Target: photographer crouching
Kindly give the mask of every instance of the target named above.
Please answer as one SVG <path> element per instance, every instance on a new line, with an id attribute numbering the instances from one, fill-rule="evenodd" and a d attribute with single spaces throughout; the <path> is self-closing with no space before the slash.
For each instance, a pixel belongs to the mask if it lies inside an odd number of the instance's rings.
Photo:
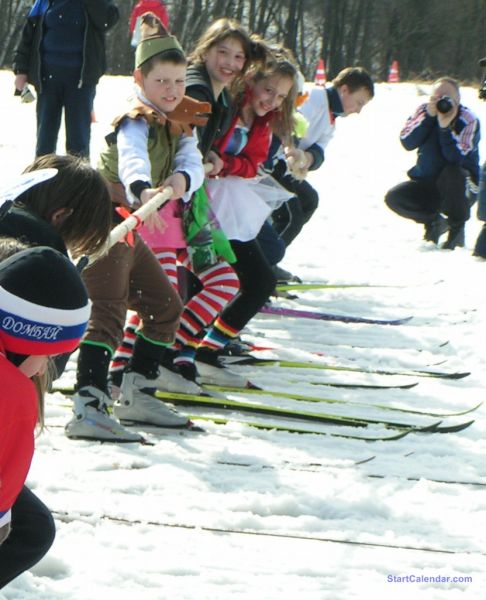
<path id="1" fill-rule="evenodd" d="M 470 208 L 476 198 L 479 175 L 479 160 L 478 145 L 480 137 L 480 124 L 476 116 L 467 108 L 461 104 L 459 84 L 452 78 L 442 77 L 433 84 L 429 101 L 419 106 L 414 115 L 409 118 L 400 134 L 400 140 L 406 150 L 417 150 L 417 163 L 407 172 L 410 180 L 399 184 L 387 192 L 385 199 L 387 206 L 399 215 L 424 225 L 424 240 L 438 245 L 440 236 L 447 232 L 447 238 L 441 247 L 450 250 L 465 245 L 465 224 L 470 216 Z"/>
<path id="2" fill-rule="evenodd" d="M 486 161 L 481 168 L 479 188 L 478 198 L 477 215 L 478 220 L 483 221 L 483 225 L 475 244 L 473 255 L 481 258 L 486 259 Z M 479 90 L 479 98 L 484 101 L 486 98 L 486 70 L 485 71 L 481 86 Z M 478 62 L 480 66 L 486 69 L 486 56 Z"/>

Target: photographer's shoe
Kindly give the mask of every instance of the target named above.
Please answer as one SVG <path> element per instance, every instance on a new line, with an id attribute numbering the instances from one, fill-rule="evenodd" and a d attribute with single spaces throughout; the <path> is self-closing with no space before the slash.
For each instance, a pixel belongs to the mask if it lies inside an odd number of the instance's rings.
<path id="1" fill-rule="evenodd" d="M 435 217 L 429 222 L 424 224 L 425 229 L 424 234 L 424 240 L 432 242 L 437 245 L 441 235 L 447 231 L 448 227 L 448 223 L 446 219 L 440 214 Z"/>
<path id="2" fill-rule="evenodd" d="M 474 247 L 473 256 L 481 258 L 486 259 L 486 222 L 482 228 L 479 234 Z"/>
<path id="3" fill-rule="evenodd" d="M 465 222 L 459 222 L 449 221 L 449 230 L 447 239 L 442 246 L 442 249 L 449 250 L 453 250 L 457 247 L 464 247 L 465 243 Z"/>

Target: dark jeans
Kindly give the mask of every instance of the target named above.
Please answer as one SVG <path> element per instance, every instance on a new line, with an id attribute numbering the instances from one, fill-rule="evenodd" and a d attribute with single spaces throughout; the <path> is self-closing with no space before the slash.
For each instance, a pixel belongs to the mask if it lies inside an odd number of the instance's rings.
<path id="1" fill-rule="evenodd" d="M 269 221 L 265 221 L 257 237 L 257 240 L 267 260 L 271 266 L 277 265 L 283 258 L 285 254 L 286 246 L 284 242 L 278 234 L 273 226 Z"/>
<path id="2" fill-rule="evenodd" d="M 306 181 L 298 181 L 288 175 L 280 176 L 274 175 L 278 182 L 288 190 L 295 194 L 295 198 L 292 198 L 286 202 L 278 209 L 272 213 L 273 226 L 287 247 L 295 239 L 302 229 L 304 225 L 308 222 L 317 208 L 319 201 L 319 197 L 317 191 Z"/>
<path id="3" fill-rule="evenodd" d="M 54 78 L 44 78 L 42 84 L 42 91 L 38 94 L 36 111 L 37 115 L 37 135 L 36 156 L 43 155 L 56 152 L 57 143 L 63 109 L 64 107 L 64 115 L 66 139 L 66 152 L 89 158 L 91 121 L 91 117 L 96 89 L 95 85 L 78 87 L 76 77 L 72 77 L 61 80 Z"/>
<path id="4" fill-rule="evenodd" d="M 232 265 L 240 280 L 240 291 L 235 297 L 224 309 L 221 314 L 222 321 L 240 332 L 265 303 L 275 288 L 277 282 L 274 274 L 257 241 L 255 240 L 244 242 L 232 240 L 231 245 L 238 260 Z"/>
<path id="5" fill-rule="evenodd" d="M 0 589 L 5 586 L 19 575 L 33 566 L 47 553 L 55 538 L 55 526 L 53 518 L 49 510 L 28 488 L 24 486 L 12 508 L 11 534 L 0 547 Z"/>
<path id="6" fill-rule="evenodd" d="M 413 180 L 401 183 L 389 190 L 385 197 L 385 202 L 389 208 L 401 216 L 413 220 L 418 223 L 428 224 L 440 213 L 444 214 L 453 222 L 463 223 L 469 219 L 471 202 L 466 193 L 466 179 L 467 173 L 457 165 L 448 165 L 441 172 L 435 181 L 431 180 Z"/>

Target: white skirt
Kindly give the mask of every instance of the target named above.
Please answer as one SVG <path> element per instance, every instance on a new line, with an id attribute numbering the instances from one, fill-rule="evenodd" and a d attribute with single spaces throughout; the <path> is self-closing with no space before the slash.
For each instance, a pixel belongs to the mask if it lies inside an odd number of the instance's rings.
<path id="1" fill-rule="evenodd" d="M 294 195 L 285 189 L 270 175 L 260 175 L 253 178 L 244 178 L 233 176 L 211 179 L 207 181 L 206 190 L 213 210 L 226 237 L 230 240 L 249 241 L 255 239 L 265 221 L 273 211 Z"/>

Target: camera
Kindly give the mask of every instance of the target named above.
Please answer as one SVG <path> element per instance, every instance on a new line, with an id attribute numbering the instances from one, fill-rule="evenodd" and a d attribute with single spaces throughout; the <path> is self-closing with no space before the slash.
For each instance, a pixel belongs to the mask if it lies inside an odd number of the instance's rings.
<path id="1" fill-rule="evenodd" d="M 447 96 L 442 96 L 436 103 L 436 107 L 438 111 L 442 114 L 445 114 L 449 112 L 453 108 L 454 104 L 451 98 Z"/>

